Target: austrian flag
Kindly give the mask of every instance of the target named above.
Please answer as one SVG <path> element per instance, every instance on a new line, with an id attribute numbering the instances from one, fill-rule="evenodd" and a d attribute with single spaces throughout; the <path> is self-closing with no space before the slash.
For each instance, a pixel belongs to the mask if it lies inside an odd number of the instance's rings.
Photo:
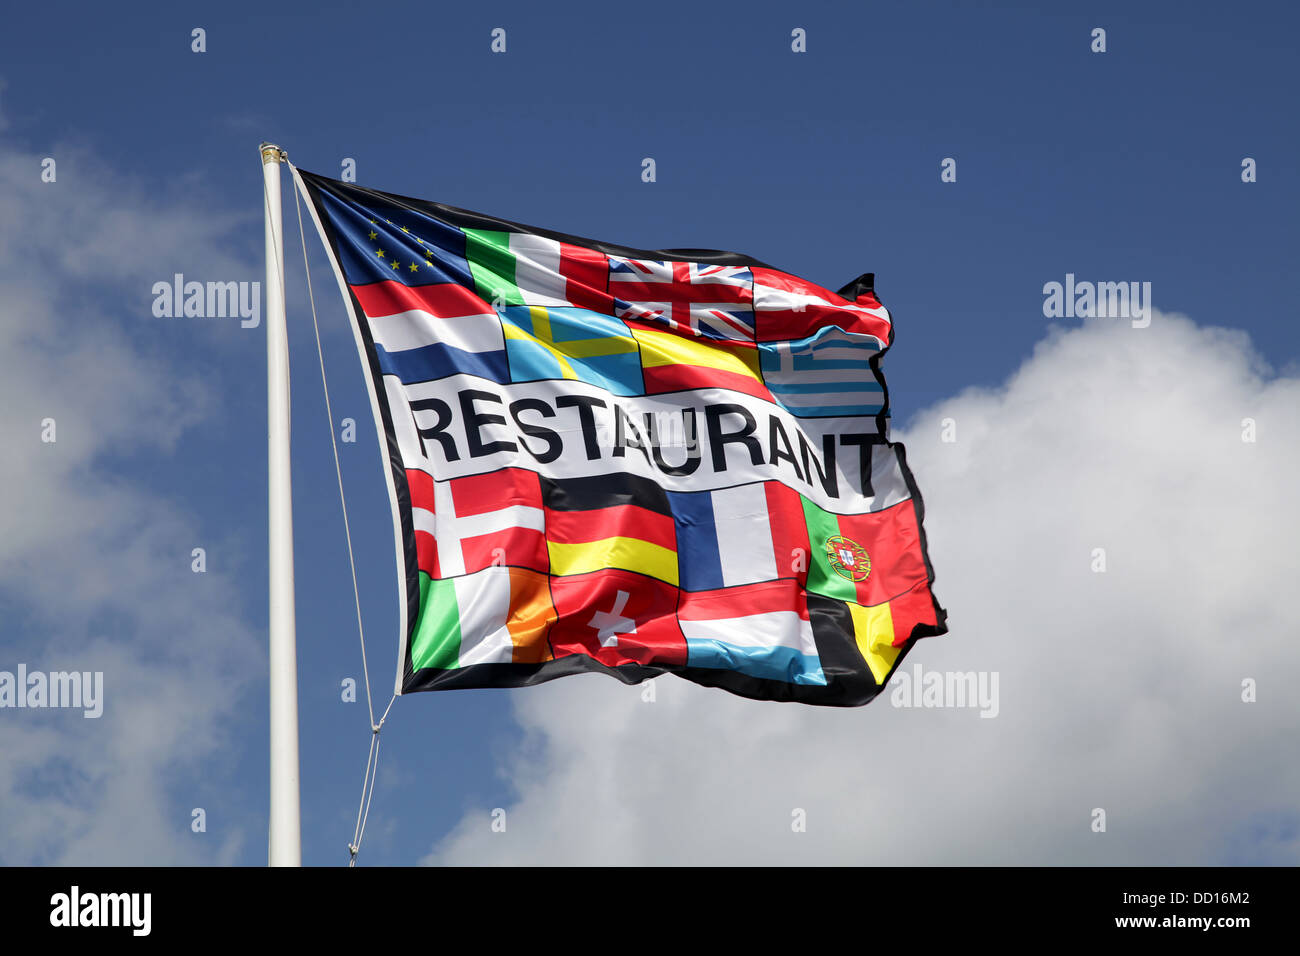
<path id="1" fill-rule="evenodd" d="M 875 698 L 917 639 L 946 633 L 946 614 L 933 595 L 920 496 L 901 445 L 888 441 L 889 407 L 879 360 L 893 343 L 893 324 L 867 273 L 835 292 L 735 252 L 630 248 L 529 226 L 433 202 L 372 190 L 293 170 L 339 281 L 372 404 L 393 516 L 401 596 L 397 693 L 462 688 L 524 686 L 579 672 L 600 672 L 632 684 L 667 673 L 750 698 L 851 707 Z"/>

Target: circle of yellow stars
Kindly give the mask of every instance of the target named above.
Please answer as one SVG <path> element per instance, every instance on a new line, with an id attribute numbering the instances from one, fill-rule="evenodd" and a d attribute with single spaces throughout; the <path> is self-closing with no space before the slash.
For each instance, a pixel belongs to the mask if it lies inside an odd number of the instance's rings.
<path id="1" fill-rule="evenodd" d="M 423 252 L 424 262 L 412 261 L 408 263 L 408 269 L 410 273 L 416 273 L 422 265 L 433 268 L 435 264 L 432 259 L 433 253 L 424 239 L 411 233 L 409 229 L 404 227 L 399 227 L 401 232 L 414 239 L 419 244 L 426 247 Z M 390 256 L 382 249 L 376 249 L 375 253 L 378 259 L 384 260 L 393 271 L 400 271 L 401 263 L 396 255 Z M 372 242 L 378 239 L 378 232 L 372 228 L 367 235 Z M 370 219 L 371 226 L 378 225 L 378 220 Z M 389 226 L 396 226 L 389 220 L 385 219 L 384 222 Z"/>

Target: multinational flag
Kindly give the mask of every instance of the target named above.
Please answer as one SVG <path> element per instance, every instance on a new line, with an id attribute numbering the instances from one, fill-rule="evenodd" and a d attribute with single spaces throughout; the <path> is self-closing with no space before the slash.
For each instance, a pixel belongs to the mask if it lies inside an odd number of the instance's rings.
<path id="1" fill-rule="evenodd" d="M 834 705 L 861 705 L 878 694 L 916 639 L 946 632 L 946 614 L 932 595 L 921 499 L 900 445 L 888 440 L 889 407 L 879 360 L 894 341 L 891 316 L 876 298 L 870 273 L 836 293 L 737 253 L 700 250 L 641 250 L 540 229 L 437 203 L 375 191 L 297 170 L 296 177 L 344 292 L 380 436 L 394 520 L 403 601 L 397 692 L 528 685 L 579 672 L 603 672 L 631 684 L 667 673 L 752 698 Z"/>

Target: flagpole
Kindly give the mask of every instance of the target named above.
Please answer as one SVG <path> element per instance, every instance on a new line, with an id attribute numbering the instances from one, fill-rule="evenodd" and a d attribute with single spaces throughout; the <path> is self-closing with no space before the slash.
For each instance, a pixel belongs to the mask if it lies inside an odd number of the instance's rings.
<path id="1" fill-rule="evenodd" d="M 296 642 L 291 484 L 289 356 L 285 312 L 280 167 L 285 155 L 279 147 L 265 142 L 260 147 L 264 177 L 265 216 L 268 463 L 269 563 L 270 811 L 268 837 L 268 866 L 301 866 L 301 852 Z"/>

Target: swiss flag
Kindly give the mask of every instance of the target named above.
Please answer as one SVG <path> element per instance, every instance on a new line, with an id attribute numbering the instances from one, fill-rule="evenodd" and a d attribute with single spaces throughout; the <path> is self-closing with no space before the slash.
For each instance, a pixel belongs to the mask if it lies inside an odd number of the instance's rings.
<path id="1" fill-rule="evenodd" d="M 575 654 L 585 654 L 610 667 L 633 663 L 643 665 L 686 665 L 687 644 L 675 616 L 678 593 L 677 587 L 634 572 L 611 569 L 576 575 L 551 577 L 551 592 L 558 619 L 549 636 L 556 659 Z"/>

